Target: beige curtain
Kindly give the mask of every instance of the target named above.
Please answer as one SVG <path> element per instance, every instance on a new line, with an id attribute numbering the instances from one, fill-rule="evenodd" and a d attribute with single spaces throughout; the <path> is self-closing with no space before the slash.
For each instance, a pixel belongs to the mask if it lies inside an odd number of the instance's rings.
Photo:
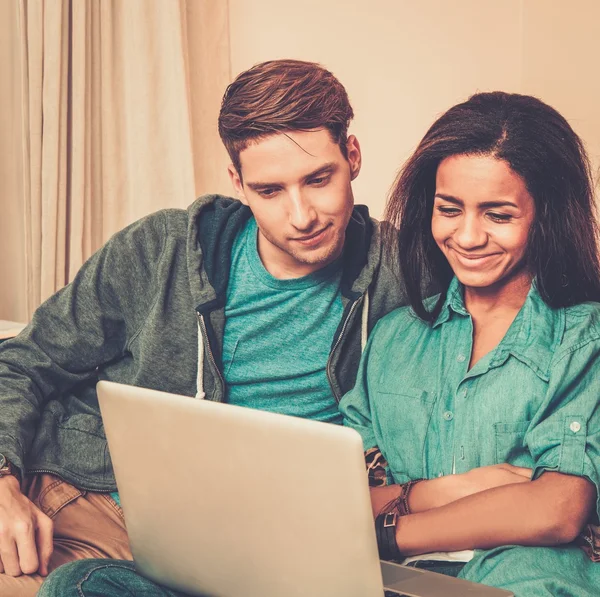
<path id="1" fill-rule="evenodd" d="M 25 312 L 28 317 L 41 302 L 73 278 L 80 266 L 111 234 L 143 215 L 164 207 L 187 207 L 202 192 L 227 192 L 226 156 L 218 137 L 216 123 L 220 99 L 230 77 L 227 2 L 220 0 L 17 0 L 13 38 L 18 47 L 21 111 L 20 141 L 22 152 L 22 193 L 2 196 L 2 200 L 21 202 L 22 225 L 25 275 Z M 3 314 L 0 294 L 0 319 L 16 319 Z"/>

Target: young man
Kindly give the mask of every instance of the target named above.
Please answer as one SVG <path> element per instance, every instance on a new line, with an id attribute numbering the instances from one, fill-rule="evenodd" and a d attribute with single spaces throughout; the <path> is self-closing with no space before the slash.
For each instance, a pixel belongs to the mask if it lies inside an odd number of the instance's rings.
<path id="1" fill-rule="evenodd" d="M 91 558 L 131 558 L 95 393 L 97 379 L 106 379 L 165 391 L 339 423 L 338 401 L 354 384 L 364 336 L 379 318 L 405 301 L 399 279 L 383 260 L 379 229 L 364 206 L 354 207 L 351 183 L 361 168 L 359 141 L 346 131 L 353 114 L 345 89 L 328 71 L 313 63 L 287 60 L 262 63 L 241 74 L 226 91 L 219 120 L 219 131 L 233 163 L 228 170 L 239 201 L 217 196 L 200 197 L 187 211 L 168 209 L 146 217 L 117 234 L 82 267 L 75 280 L 43 304 L 21 336 L 0 346 L 0 592 L 1 596 L 34 595 L 46 574 L 67 561 Z"/>

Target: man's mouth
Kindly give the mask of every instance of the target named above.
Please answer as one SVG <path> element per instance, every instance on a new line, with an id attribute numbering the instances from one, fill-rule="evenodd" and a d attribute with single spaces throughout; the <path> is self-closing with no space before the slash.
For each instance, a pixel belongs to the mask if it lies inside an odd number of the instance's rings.
<path id="1" fill-rule="evenodd" d="M 329 229 L 330 225 L 328 225 L 310 234 L 300 237 L 298 237 L 291 239 L 302 244 L 306 245 L 310 245 L 317 244 L 324 236 L 327 230 Z"/>

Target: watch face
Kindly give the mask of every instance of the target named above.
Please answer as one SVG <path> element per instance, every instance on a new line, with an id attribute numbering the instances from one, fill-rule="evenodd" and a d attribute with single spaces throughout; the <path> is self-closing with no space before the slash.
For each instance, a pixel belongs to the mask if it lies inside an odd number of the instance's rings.
<path id="1" fill-rule="evenodd" d="M 7 462 L 6 457 L 2 454 L 0 452 L 0 469 L 4 468 L 6 466 Z"/>

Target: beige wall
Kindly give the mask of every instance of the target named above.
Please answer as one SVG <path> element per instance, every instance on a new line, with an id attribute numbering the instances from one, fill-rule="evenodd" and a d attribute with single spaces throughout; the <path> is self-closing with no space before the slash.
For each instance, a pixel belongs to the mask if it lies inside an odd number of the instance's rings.
<path id="1" fill-rule="evenodd" d="M 562 113 L 585 142 L 593 165 L 595 177 L 598 182 L 600 163 L 600 57 L 600 2 L 596 0 L 573 0 L 567 1 L 547 0 L 525 0 L 523 13 L 524 31 L 523 92 L 536 95 L 552 105 Z"/>
<path id="2" fill-rule="evenodd" d="M 229 20 L 231 71 L 233 76 L 255 63 L 268 59 L 288 57 L 319 61 L 332 70 L 346 86 L 357 115 L 350 131 L 357 135 L 363 148 L 364 168 L 354 187 L 357 201 L 368 204 L 374 216 L 382 215 L 385 198 L 396 172 L 436 116 L 455 103 L 477 91 L 499 89 L 535 94 L 562 111 L 586 142 L 596 169 L 600 168 L 600 78 L 596 74 L 600 59 L 600 3 L 596 0 L 454 0 L 379 0 L 369 3 L 362 0 L 229 0 Z M 24 273 L 23 203 L 6 201 L 8 196 L 21 196 L 20 81 L 17 69 L 19 48 L 7 44 L 14 35 L 4 35 L 14 23 L 18 0 L 0 1 L 0 77 L 3 93 L 10 97 L 14 109 L 0 113 L 0 319 L 24 319 Z M 224 151 L 218 144 L 205 167 L 214 170 L 223 159 Z M 214 191 L 231 192 L 224 171 Z M 209 81 L 212 89 L 221 94 L 227 81 Z M 228 24 L 222 21 L 208 29 L 214 32 Z M 199 48 L 206 33 L 197 29 Z M 202 73 L 193 73 L 200 82 Z"/>
<path id="3" fill-rule="evenodd" d="M 595 0 L 506 0 L 502 1 L 460 0 L 449 2 L 442 0 L 379 0 L 372 4 L 359 0 L 308 0 L 292 3 L 279 0 L 230 0 L 231 63 L 233 75 L 259 61 L 274 58 L 289 57 L 319 61 L 335 73 L 347 88 L 357 116 L 351 130 L 359 139 L 363 148 L 364 168 L 355 185 L 356 201 L 368 203 L 374 216 L 381 216 L 386 194 L 398 168 L 414 148 L 436 116 L 455 103 L 476 92 L 495 89 L 536 94 L 562 111 L 586 142 L 595 157 L 600 153 L 600 78 L 595 74 L 600 63 L 600 43 L 596 28 L 600 22 L 600 3 Z"/>
<path id="4" fill-rule="evenodd" d="M 0 319 L 24 321 L 26 317 L 25 296 L 25 250 L 23 201 L 9 200 L 23 195 L 22 177 L 21 112 L 21 83 L 18 69 L 20 48 L 9 42 L 16 37 L 10 33 L 10 29 L 15 26 L 18 7 L 18 3 L 1 1 L 0 6 L 0 82 L 4 106 L 8 104 L 9 109 L 0 111 Z"/>

